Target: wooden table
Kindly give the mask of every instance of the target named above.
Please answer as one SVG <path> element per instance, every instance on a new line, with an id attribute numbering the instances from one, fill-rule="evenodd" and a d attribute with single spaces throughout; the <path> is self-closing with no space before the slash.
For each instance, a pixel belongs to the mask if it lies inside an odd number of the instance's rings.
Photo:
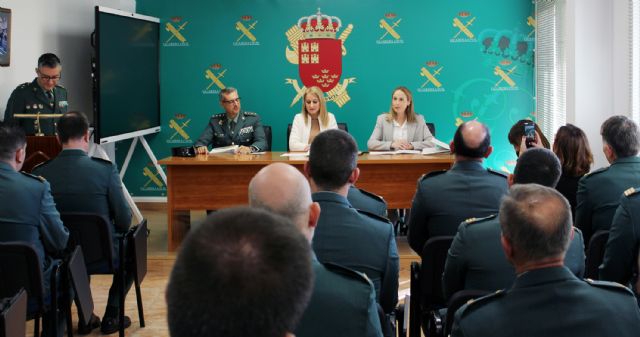
<path id="1" fill-rule="evenodd" d="M 199 155 L 193 158 L 169 157 L 158 162 L 162 165 L 166 165 L 168 184 L 167 188 L 168 204 L 168 234 L 169 250 L 174 251 L 187 233 L 189 226 L 189 210 L 217 209 L 248 204 L 247 187 L 252 177 L 263 167 L 271 163 L 280 162 L 291 164 L 301 170 L 308 158 L 303 156 L 297 157 L 281 157 L 282 152 L 272 152 L 259 155 L 224 154 L 208 155 Z M 358 157 L 358 166 L 360 170 L 360 178 L 355 184 L 359 187 L 382 196 L 387 202 L 389 208 L 410 208 L 417 181 L 421 175 L 433 171 L 451 168 L 453 157 L 447 154 L 425 156 L 419 155 L 375 155 L 364 154 Z"/>

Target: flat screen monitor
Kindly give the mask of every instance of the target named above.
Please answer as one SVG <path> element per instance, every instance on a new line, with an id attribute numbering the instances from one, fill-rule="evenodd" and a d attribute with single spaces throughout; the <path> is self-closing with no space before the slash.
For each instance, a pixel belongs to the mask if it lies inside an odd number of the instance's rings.
<path id="1" fill-rule="evenodd" d="M 94 38 L 95 56 L 93 64 L 94 88 L 94 142 L 101 144 L 159 132 L 161 123 L 160 119 L 159 50 L 159 19 L 152 17 L 96 6 L 95 15 L 95 34 Z"/>

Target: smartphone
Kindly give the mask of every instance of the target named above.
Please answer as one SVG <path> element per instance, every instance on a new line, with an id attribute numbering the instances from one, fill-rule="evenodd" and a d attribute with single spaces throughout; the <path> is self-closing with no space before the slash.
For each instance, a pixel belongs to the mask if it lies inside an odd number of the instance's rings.
<path id="1" fill-rule="evenodd" d="M 528 122 L 524 124 L 524 133 L 525 137 L 526 147 L 529 148 L 533 147 L 536 142 L 536 139 L 535 126 L 533 122 Z"/>

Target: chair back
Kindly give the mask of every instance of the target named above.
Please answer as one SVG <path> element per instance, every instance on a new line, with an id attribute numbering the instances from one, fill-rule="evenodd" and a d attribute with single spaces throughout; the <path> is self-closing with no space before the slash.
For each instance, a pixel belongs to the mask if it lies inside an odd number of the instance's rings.
<path id="1" fill-rule="evenodd" d="M 454 319 L 455 315 L 455 312 L 470 300 L 478 298 L 486 295 L 491 292 L 480 290 L 462 290 L 453 294 L 449 301 L 447 308 L 447 312 L 445 322 L 444 336 L 449 336 L 451 332 Z"/>
<path id="2" fill-rule="evenodd" d="M 127 239 L 128 249 L 130 249 L 129 254 L 133 260 L 132 266 L 134 275 L 139 285 L 147 274 L 147 241 L 149 233 L 147 225 L 147 220 L 143 219 L 141 223 L 131 229 L 127 234 Z"/>
<path id="3" fill-rule="evenodd" d="M 348 133 L 349 131 L 348 132 L 348 127 L 347 123 L 342 122 L 338 122 L 337 125 L 338 125 L 338 129 L 342 130 Z"/>
<path id="4" fill-rule="evenodd" d="M 434 138 L 436 135 L 435 124 L 430 122 L 426 122 L 427 127 Z"/>
<path id="5" fill-rule="evenodd" d="M 24 289 L 20 289 L 16 295 L 11 298 L 6 298 L 0 301 L 0 337 L 24 337 L 26 333 L 26 329 L 27 299 L 27 294 Z"/>
<path id="6" fill-rule="evenodd" d="M 422 263 L 419 280 L 421 290 L 420 303 L 422 312 L 424 312 L 445 307 L 447 303 L 442 290 L 442 276 L 448 252 L 453 240 L 453 236 L 438 236 L 429 239 L 425 244 L 421 255 Z"/>
<path id="7" fill-rule="evenodd" d="M 24 242 L 7 242 L 5 243 L 0 243 L 0 298 L 11 297 L 15 295 L 20 289 L 24 288 L 27 292 L 28 296 L 38 307 L 38 311 L 44 311 L 44 297 L 43 274 L 41 266 L 41 262 L 35 250 L 31 244 Z"/>
<path id="8" fill-rule="evenodd" d="M 113 258 L 115 253 L 112 238 L 111 227 L 107 219 L 100 215 L 91 213 L 72 213 L 61 213 L 61 219 L 70 232 L 69 240 L 67 246 L 72 251 L 78 244 L 82 249 L 83 256 L 87 266 L 94 266 L 98 265 L 106 267 L 105 273 L 115 273 L 115 268 Z"/>
<path id="9" fill-rule="evenodd" d="M 264 133 L 265 131 L 265 136 L 268 148 L 263 150 L 264 151 L 271 151 L 272 147 L 272 130 L 271 126 L 267 125 L 263 125 Z"/>
<path id="10" fill-rule="evenodd" d="M 94 309 L 94 305 L 92 297 L 91 288 L 90 290 L 88 275 L 81 247 L 80 246 L 76 246 L 71 255 L 68 261 L 68 268 L 71 285 L 75 292 L 76 306 L 77 306 L 80 319 L 84 324 L 88 324 Z"/>
<path id="11" fill-rule="evenodd" d="M 602 230 L 596 232 L 591 238 L 587 250 L 585 264 L 585 278 L 590 278 L 595 280 L 599 280 L 599 267 L 603 260 L 607 241 L 609 236 L 609 231 Z"/>

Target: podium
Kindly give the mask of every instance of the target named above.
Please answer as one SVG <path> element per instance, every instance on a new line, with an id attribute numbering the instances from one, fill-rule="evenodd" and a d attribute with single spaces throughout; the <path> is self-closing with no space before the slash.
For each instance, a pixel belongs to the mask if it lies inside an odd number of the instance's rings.
<path id="1" fill-rule="evenodd" d="M 22 171 L 29 173 L 37 165 L 45 161 L 55 158 L 62 149 L 55 136 L 27 136 L 26 138 L 27 144 L 25 162 L 23 166 Z"/>

